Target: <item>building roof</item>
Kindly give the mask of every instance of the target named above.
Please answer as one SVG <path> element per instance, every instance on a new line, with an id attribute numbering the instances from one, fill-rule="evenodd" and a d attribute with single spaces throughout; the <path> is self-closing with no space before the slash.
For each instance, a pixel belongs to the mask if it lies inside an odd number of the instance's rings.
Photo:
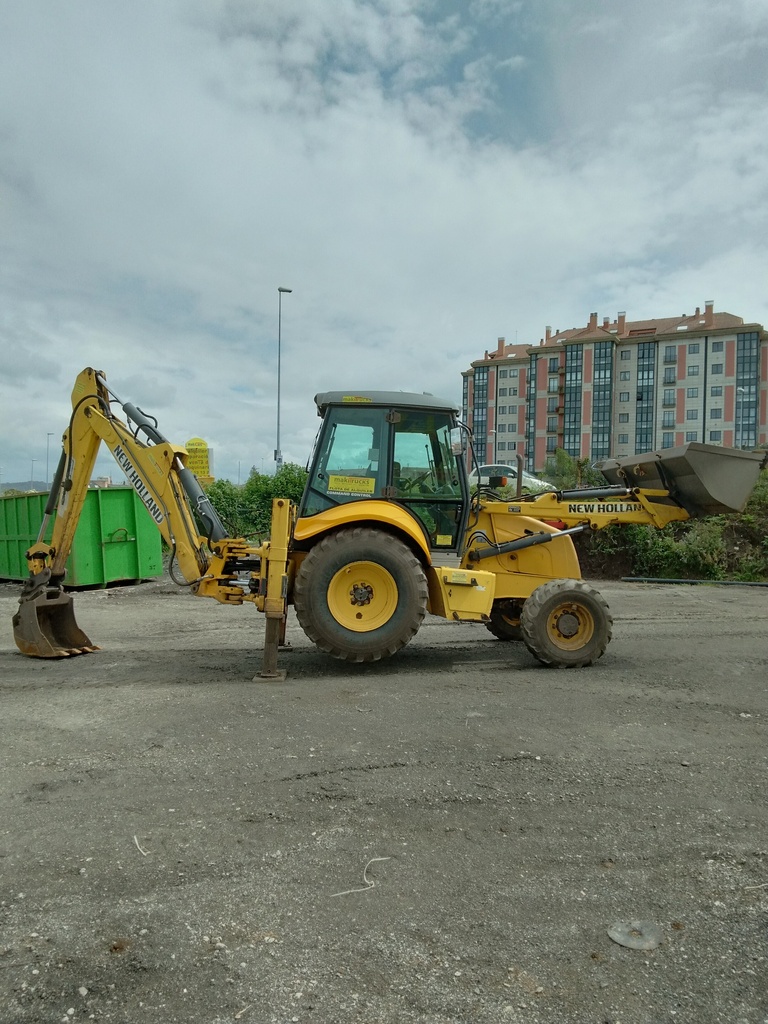
<path id="1" fill-rule="evenodd" d="M 612 322 L 608 316 L 598 323 L 598 313 L 591 312 L 587 326 L 553 331 L 550 327 L 546 328 L 545 336 L 536 346 L 523 344 L 507 345 L 504 338 L 498 338 L 498 348 L 494 351 L 486 351 L 485 356 L 472 362 L 472 367 L 496 360 L 517 358 L 527 359 L 531 352 L 541 348 L 551 348 L 574 343 L 606 341 L 610 340 L 630 343 L 650 338 L 679 337 L 687 334 L 700 335 L 734 330 L 745 326 L 743 318 L 727 312 L 715 312 L 713 303 L 708 300 L 703 311 L 697 306 L 694 314 L 634 321 L 627 321 L 625 312 L 620 312 Z M 748 324 L 751 328 L 762 331 L 761 324 Z"/>

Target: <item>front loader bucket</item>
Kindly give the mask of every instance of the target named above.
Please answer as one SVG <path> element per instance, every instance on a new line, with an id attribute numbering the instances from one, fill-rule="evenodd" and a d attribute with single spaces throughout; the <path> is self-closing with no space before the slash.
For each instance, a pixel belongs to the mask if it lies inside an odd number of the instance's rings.
<path id="1" fill-rule="evenodd" d="M 693 442 L 682 446 L 603 462 L 597 466 L 610 483 L 645 489 L 661 489 L 669 491 L 672 500 L 683 508 L 693 517 L 742 511 L 748 500 L 756 483 L 765 458 L 764 454 Z"/>
<path id="2" fill-rule="evenodd" d="M 58 588 L 37 588 L 33 593 L 20 599 L 19 610 L 13 618 L 13 629 L 15 642 L 22 654 L 33 657 L 58 658 L 99 650 L 78 626 L 75 619 L 72 598 Z"/>

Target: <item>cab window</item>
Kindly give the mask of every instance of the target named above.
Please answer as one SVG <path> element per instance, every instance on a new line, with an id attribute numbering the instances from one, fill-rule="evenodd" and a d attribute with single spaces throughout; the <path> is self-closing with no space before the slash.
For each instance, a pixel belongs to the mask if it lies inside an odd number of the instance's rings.
<path id="1" fill-rule="evenodd" d="M 310 515 L 344 502 L 378 497 L 385 482 L 385 453 L 381 447 L 386 444 L 382 410 L 364 410 L 357 407 L 349 409 L 340 408 L 329 411 L 318 439 L 318 451 L 314 474 L 308 482 L 304 497 L 302 514 Z"/>
<path id="2" fill-rule="evenodd" d="M 453 451 L 451 443 L 451 424 L 445 414 L 400 411 L 394 426 L 392 478 L 392 493 L 395 498 L 408 506 L 413 514 L 420 520 L 429 538 L 430 547 L 450 550 L 456 546 L 463 517 L 463 505 L 458 457 Z"/>

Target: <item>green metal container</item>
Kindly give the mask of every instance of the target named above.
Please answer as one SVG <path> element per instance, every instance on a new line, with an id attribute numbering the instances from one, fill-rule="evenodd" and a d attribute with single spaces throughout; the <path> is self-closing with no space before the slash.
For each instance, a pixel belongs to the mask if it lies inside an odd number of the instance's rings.
<path id="1" fill-rule="evenodd" d="M 88 489 L 66 570 L 65 586 L 70 587 L 103 586 L 111 582 L 143 579 L 161 576 L 163 569 L 160 533 L 133 488 L 126 486 Z M 29 576 L 25 552 L 37 539 L 48 497 L 47 492 L 0 497 L 0 579 L 23 580 Z M 53 526 L 53 516 L 49 523 L 44 540 L 50 542 Z"/>

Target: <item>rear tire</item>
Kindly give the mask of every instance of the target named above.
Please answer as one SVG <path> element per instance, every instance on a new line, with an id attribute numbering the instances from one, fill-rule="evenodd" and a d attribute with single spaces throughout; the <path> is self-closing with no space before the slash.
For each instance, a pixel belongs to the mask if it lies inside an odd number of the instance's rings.
<path id="1" fill-rule="evenodd" d="M 521 616 L 521 629 L 526 647 L 542 664 L 559 667 L 581 667 L 593 664 L 603 655 L 612 635 L 612 618 L 607 604 L 599 593 L 581 580 L 564 579 L 551 581 L 537 588 L 524 604 Z"/>
<path id="2" fill-rule="evenodd" d="M 486 627 L 497 639 L 508 642 L 519 642 L 523 640 L 522 630 L 520 624 L 520 602 L 504 599 L 494 602 L 489 619 L 486 623 Z"/>
<path id="3" fill-rule="evenodd" d="M 426 614 L 428 592 L 426 579 L 422 566 L 406 545 L 383 531 L 364 527 L 354 527 L 330 535 L 319 541 L 302 562 L 296 577 L 293 600 L 299 624 L 316 646 L 334 657 L 351 662 L 370 662 L 391 656 L 407 644 L 417 632 Z"/>

